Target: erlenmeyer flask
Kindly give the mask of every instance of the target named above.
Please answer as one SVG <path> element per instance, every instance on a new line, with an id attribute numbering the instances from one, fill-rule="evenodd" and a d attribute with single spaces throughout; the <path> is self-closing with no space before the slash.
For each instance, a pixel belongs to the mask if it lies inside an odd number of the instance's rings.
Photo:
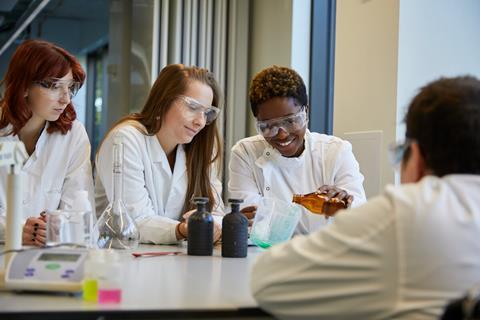
<path id="1" fill-rule="evenodd" d="M 118 249 L 134 249 L 138 247 L 139 239 L 139 233 L 135 222 L 130 216 L 122 199 L 123 195 L 123 141 L 121 137 L 115 137 L 113 148 L 113 198 L 98 220 L 95 226 L 95 233 L 98 238 L 97 245 L 99 248 Z"/>

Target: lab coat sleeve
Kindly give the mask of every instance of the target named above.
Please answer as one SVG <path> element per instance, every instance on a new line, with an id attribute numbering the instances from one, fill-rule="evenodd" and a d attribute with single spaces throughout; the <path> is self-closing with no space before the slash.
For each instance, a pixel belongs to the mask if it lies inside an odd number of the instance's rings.
<path id="1" fill-rule="evenodd" d="M 71 207 L 75 198 L 75 191 L 84 190 L 88 192 L 90 202 L 92 206 L 92 213 L 95 215 L 93 180 L 90 158 L 91 154 L 91 148 L 88 136 L 81 122 L 75 121 L 72 128 L 72 140 L 70 145 L 68 145 L 68 150 L 62 150 L 61 152 L 69 155 L 68 160 L 69 161 L 62 189 L 62 193 L 59 206 L 62 209 Z"/>
<path id="2" fill-rule="evenodd" d="M 251 290 L 260 306 L 280 319 L 371 319 L 388 318 L 396 300 L 398 257 L 395 240 L 397 236 L 391 202 L 385 197 L 378 197 L 365 205 L 340 214 L 331 225 L 308 236 L 298 236 L 284 244 L 274 246 L 265 252 L 257 259 L 251 274 Z"/>
<path id="3" fill-rule="evenodd" d="M 262 192 L 255 177 L 254 172 L 255 161 L 248 153 L 244 145 L 240 144 L 236 144 L 231 151 L 231 156 L 229 166 L 229 180 L 228 185 L 231 198 L 243 199 L 244 201 L 242 206 L 257 205 L 259 204 L 262 198 Z"/>
<path id="4" fill-rule="evenodd" d="M 352 151 L 351 143 L 344 141 L 341 146 L 340 150 L 335 163 L 334 181 L 334 185 L 345 190 L 354 197 L 352 207 L 356 207 L 367 202 L 363 185 L 364 178 L 360 171 L 359 165 Z"/>
<path id="5" fill-rule="evenodd" d="M 172 244 L 177 242 L 175 231 L 176 225 L 180 222 L 169 218 L 157 215 L 155 211 L 150 197 L 145 185 L 145 176 L 142 158 L 143 158 L 141 146 L 145 144 L 145 140 L 143 136 L 132 132 L 135 128 L 124 129 L 120 129 L 112 133 L 104 140 L 96 160 L 98 180 L 103 186 L 104 191 L 109 202 L 113 200 L 113 175 L 112 171 L 113 161 L 113 144 L 115 136 L 122 137 L 124 146 L 123 181 L 123 200 L 131 217 L 136 221 L 140 234 L 140 241 L 144 243 L 165 244 Z M 99 199 L 100 194 L 97 194 L 97 201 L 101 201 Z M 97 187 L 97 193 L 100 188 Z"/>

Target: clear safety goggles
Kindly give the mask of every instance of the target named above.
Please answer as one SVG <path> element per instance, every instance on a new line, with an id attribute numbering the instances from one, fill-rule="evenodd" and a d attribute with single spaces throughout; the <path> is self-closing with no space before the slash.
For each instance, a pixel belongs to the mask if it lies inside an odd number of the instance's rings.
<path id="1" fill-rule="evenodd" d="M 279 133 L 280 128 L 289 133 L 292 133 L 305 127 L 307 122 L 307 116 L 305 106 L 302 106 L 300 111 L 292 115 L 287 116 L 263 121 L 256 121 L 256 126 L 257 132 L 266 138 L 270 138 L 275 136 Z"/>
<path id="2" fill-rule="evenodd" d="M 184 109 L 188 118 L 194 118 L 201 114 L 203 115 L 207 125 L 211 124 L 217 117 L 220 112 L 220 109 L 214 106 L 205 106 L 193 98 L 184 95 L 180 95 L 179 98 L 183 100 L 185 108 Z"/>
<path id="3" fill-rule="evenodd" d="M 36 84 L 45 89 L 47 89 L 47 92 L 52 96 L 58 98 L 62 97 L 64 94 L 68 93 L 70 99 L 74 97 L 77 93 L 81 86 L 80 82 L 73 80 L 62 80 L 55 78 L 51 78 L 49 79 L 35 81 L 35 85 Z"/>
<path id="4" fill-rule="evenodd" d="M 391 164 L 394 168 L 399 168 L 402 161 L 406 152 L 410 147 L 410 146 L 413 141 L 414 140 L 408 139 L 407 138 L 404 142 L 396 143 L 391 143 L 388 148 L 388 157 Z"/>

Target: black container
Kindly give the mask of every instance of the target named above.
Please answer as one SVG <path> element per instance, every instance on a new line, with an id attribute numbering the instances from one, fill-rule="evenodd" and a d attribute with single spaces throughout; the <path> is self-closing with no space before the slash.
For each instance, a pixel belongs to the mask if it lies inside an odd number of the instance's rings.
<path id="1" fill-rule="evenodd" d="M 248 238 L 248 220 L 240 211 L 240 204 L 244 201 L 240 199 L 229 199 L 228 201 L 231 206 L 231 213 L 224 216 L 222 223 L 222 256 L 225 257 L 242 258 L 247 256 Z"/>
<path id="2" fill-rule="evenodd" d="M 205 256 L 211 256 L 213 249 L 213 239 L 214 223 L 211 215 L 206 208 L 209 198 L 199 197 L 194 198 L 194 202 L 197 206 L 197 210 L 188 218 L 188 255 Z"/>

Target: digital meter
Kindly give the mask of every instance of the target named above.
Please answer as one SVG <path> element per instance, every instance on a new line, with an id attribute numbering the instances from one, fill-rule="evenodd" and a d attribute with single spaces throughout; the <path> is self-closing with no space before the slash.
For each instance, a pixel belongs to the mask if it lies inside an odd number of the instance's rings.
<path id="1" fill-rule="evenodd" d="M 37 291 L 64 292 L 80 292 L 82 289 L 82 283 L 84 272 L 84 263 L 88 253 L 87 249 L 70 249 L 52 248 L 44 250 L 40 249 L 36 250 L 28 250 L 14 254 L 8 264 L 5 275 L 5 287 L 14 290 Z"/>

